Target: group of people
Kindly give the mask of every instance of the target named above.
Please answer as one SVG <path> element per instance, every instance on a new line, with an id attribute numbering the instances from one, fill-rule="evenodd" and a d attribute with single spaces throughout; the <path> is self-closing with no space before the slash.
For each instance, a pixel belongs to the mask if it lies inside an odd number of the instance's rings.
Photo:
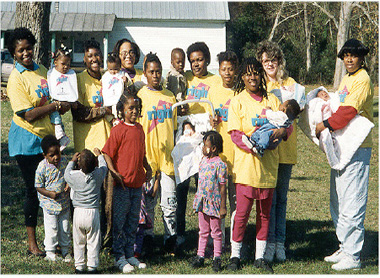
<path id="1" fill-rule="evenodd" d="M 84 59 L 86 69 L 74 78 L 66 77 L 70 71 L 70 52 L 65 46 L 58 49 L 53 57 L 52 69 L 56 70 L 59 80 L 48 82 L 52 77 L 44 66 L 33 62 L 34 36 L 27 28 L 16 28 L 9 38 L 8 49 L 15 59 L 15 67 L 8 81 L 7 91 L 14 114 L 9 134 L 9 155 L 16 158 L 26 185 L 26 198 L 24 210 L 29 245 L 28 255 L 42 256 L 51 261 L 57 260 L 56 249 L 59 244 L 63 260 L 72 261 L 70 253 L 70 198 L 74 207 L 73 220 L 73 242 L 76 273 L 97 273 L 101 245 L 111 244 L 116 267 L 124 273 L 148 266 L 141 261 L 141 243 L 149 247 L 154 241 L 154 211 L 159 195 L 164 225 L 164 250 L 174 254 L 177 247 L 185 242 L 186 208 L 190 179 L 179 184 L 175 182 L 172 154 L 178 115 L 213 112 L 203 102 L 195 102 L 180 106 L 176 111 L 170 108 L 178 101 L 193 99 L 209 99 L 215 108 L 215 117 L 210 119 L 214 129 L 203 134 L 202 158 L 196 178 L 197 190 L 192 207 L 199 217 L 199 238 L 197 256 L 190 261 L 191 266 L 196 268 L 204 266 L 206 244 L 211 234 L 214 246 L 213 268 L 216 272 L 222 269 L 221 255 L 224 242 L 224 219 L 227 213 L 227 198 L 231 215 L 231 257 L 226 268 L 232 271 L 239 270 L 242 244 L 251 209 L 256 199 L 256 233 L 255 266 L 273 273 L 271 263 L 275 258 L 279 261 L 286 261 L 285 247 L 287 194 L 293 165 L 297 163 L 297 126 L 293 122 L 301 111 L 296 100 L 282 102 L 271 91 L 275 89 L 287 89 L 297 82 L 286 73 L 284 55 L 278 44 L 266 40 L 258 44 L 255 57 L 245 58 L 240 64 L 235 53 L 227 50 L 218 54 L 219 76 L 209 72 L 207 68 L 211 60 L 210 51 L 204 42 L 193 43 L 185 50 L 174 48 L 171 54 L 171 67 L 166 78 L 162 78 L 162 65 L 157 55 L 149 53 L 144 57 L 143 70 L 135 68 L 140 58 L 140 50 L 137 44 L 127 39 L 119 40 L 107 58 L 107 72 L 102 76 L 102 55 L 99 43 L 93 40 L 84 43 Z M 339 249 L 324 261 L 333 262 L 332 268 L 336 270 L 360 268 L 360 253 L 364 239 L 364 219 L 368 192 L 369 164 L 371 152 L 371 139 L 370 134 L 343 171 L 331 170 L 331 213 L 339 243 Z M 341 105 L 336 113 L 316 126 L 316 135 L 326 128 L 332 131 L 344 128 L 355 115 L 360 114 L 372 121 L 373 88 L 364 63 L 364 57 L 370 51 L 359 41 L 353 39 L 346 42 L 337 56 L 343 60 L 348 72 L 340 86 Z M 60 116 L 70 110 L 73 116 L 74 156 L 67 165 L 60 152 L 69 142 Z M 39 205 L 44 209 L 45 253 L 38 248 L 35 232 Z M 56 89 L 68 79 L 77 85 Z M 186 56 L 192 70 L 184 72 Z M 61 98 L 66 93 L 74 98 Z M 102 220 L 100 210 L 102 205 L 104 209 Z M 85 257 L 87 247 L 87 271 Z"/>

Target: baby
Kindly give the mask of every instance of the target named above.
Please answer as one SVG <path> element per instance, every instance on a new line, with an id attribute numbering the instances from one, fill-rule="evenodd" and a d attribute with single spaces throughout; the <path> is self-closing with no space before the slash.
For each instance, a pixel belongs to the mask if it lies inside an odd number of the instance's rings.
<path id="1" fill-rule="evenodd" d="M 328 92 L 327 92 L 322 89 L 318 89 L 320 90 L 318 91 L 316 96 L 319 98 L 324 99 L 322 100 L 326 101 L 330 100 L 330 96 L 329 96 Z"/>
<path id="2" fill-rule="evenodd" d="M 170 69 L 167 75 L 166 80 L 166 88 L 173 93 L 176 97 L 177 101 L 181 101 L 185 100 L 186 96 L 187 86 L 187 81 L 184 75 L 185 59 L 185 52 L 180 48 L 174 48 L 171 53 L 171 62 Z M 181 106 L 178 111 L 179 115 L 183 115 L 186 111 L 186 106 Z"/>
<path id="3" fill-rule="evenodd" d="M 195 128 L 193 124 L 187 121 L 185 121 L 182 126 L 183 134 L 185 136 L 191 136 L 195 134 Z"/>
<path id="4" fill-rule="evenodd" d="M 279 106 L 279 111 L 275 112 L 269 109 L 266 110 L 266 122 L 262 125 L 249 137 L 245 135 L 242 136 L 242 142 L 250 149 L 260 157 L 262 157 L 266 149 L 275 149 L 282 140 L 282 139 L 273 141 L 270 137 L 273 133 L 273 129 L 286 128 L 290 127 L 294 119 L 299 115 L 300 111 L 300 107 L 296 100 L 292 99 L 286 101 Z"/>
<path id="5" fill-rule="evenodd" d="M 116 106 L 124 89 L 124 80 L 125 78 L 120 70 L 121 68 L 121 61 L 117 54 L 110 52 L 107 57 L 107 66 L 108 70 L 102 77 L 102 91 L 104 103 L 104 106 L 112 106 L 112 111 L 113 117 L 110 115 L 113 118 L 117 119 Z M 107 120 L 111 120 L 111 118 Z"/>

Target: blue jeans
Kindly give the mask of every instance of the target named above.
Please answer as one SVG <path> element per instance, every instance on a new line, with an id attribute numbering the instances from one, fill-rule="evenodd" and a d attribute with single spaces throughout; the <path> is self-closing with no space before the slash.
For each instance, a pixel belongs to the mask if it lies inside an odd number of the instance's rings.
<path id="1" fill-rule="evenodd" d="M 359 259 L 364 241 L 364 223 L 368 193 L 369 171 L 369 165 L 371 154 L 371 148 L 359 148 L 345 168 L 340 171 L 331 169 L 330 186 L 330 210 L 333 222 L 336 229 L 336 234 L 343 252 L 351 256 L 355 259 Z"/>
<path id="2" fill-rule="evenodd" d="M 286 215 L 287 199 L 287 195 L 289 187 L 289 182 L 291 175 L 292 168 L 293 164 L 279 164 L 278 173 L 277 184 L 273 196 L 270 217 L 270 221 L 268 235 L 268 242 L 275 243 L 273 242 L 285 243 L 286 231 Z"/>
<path id="3" fill-rule="evenodd" d="M 134 256 L 134 246 L 139 220 L 140 209 L 142 193 L 142 188 L 130 188 L 126 187 L 124 190 L 121 186 L 115 186 L 113 193 L 113 252 L 116 260 L 123 256 L 129 258 Z"/>

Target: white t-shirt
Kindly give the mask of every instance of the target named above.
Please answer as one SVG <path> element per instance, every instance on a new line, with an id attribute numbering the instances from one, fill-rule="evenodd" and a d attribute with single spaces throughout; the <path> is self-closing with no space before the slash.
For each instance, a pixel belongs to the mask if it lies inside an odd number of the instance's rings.
<path id="1" fill-rule="evenodd" d="M 75 102 L 78 98 L 78 92 L 77 79 L 75 71 L 71 69 L 65 74 L 59 72 L 53 67 L 48 71 L 47 76 L 48 83 L 50 95 L 51 95 L 52 99 L 62 101 Z"/>
<path id="2" fill-rule="evenodd" d="M 122 79 L 123 74 L 119 71 L 118 73 L 113 75 L 108 71 L 102 76 L 102 91 L 104 103 L 103 105 L 106 106 L 112 106 L 117 104 L 124 89 L 124 83 Z"/>

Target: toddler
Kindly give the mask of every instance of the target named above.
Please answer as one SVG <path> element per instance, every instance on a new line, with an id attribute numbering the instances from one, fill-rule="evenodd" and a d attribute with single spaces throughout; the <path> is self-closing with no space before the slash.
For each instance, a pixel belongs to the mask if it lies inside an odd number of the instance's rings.
<path id="1" fill-rule="evenodd" d="M 62 255 L 65 262 L 71 262 L 71 256 L 69 253 L 69 247 L 71 243 L 70 238 L 70 224 L 69 195 L 68 188 L 64 179 L 65 160 L 61 156 L 59 141 L 52 135 L 46 135 L 41 142 L 41 147 L 43 151 L 44 159 L 40 162 L 36 171 L 35 180 L 35 185 L 40 203 L 43 210 L 45 237 L 44 242 L 46 254 L 45 260 L 56 261 L 57 259 L 55 252 L 58 245 L 61 247 Z"/>
<path id="2" fill-rule="evenodd" d="M 85 272 L 85 253 L 87 245 L 87 274 L 98 274 L 97 268 L 99 264 L 99 253 L 101 241 L 100 222 L 100 197 L 101 187 L 108 170 L 105 160 L 99 149 L 95 148 L 92 153 L 89 149 L 84 149 L 81 153 L 76 152 L 66 168 L 64 177 L 66 181 L 73 190 L 72 202 L 74 207 L 73 226 L 74 260 L 75 258 L 75 273 L 82 274 Z M 78 164 L 79 170 L 73 170 Z"/>
<path id="3" fill-rule="evenodd" d="M 107 57 L 107 66 L 108 70 L 104 74 L 102 77 L 102 91 L 104 103 L 104 106 L 112 106 L 112 113 L 114 118 L 117 118 L 116 111 L 116 105 L 119 100 L 122 93 L 124 89 L 124 79 L 127 79 L 120 70 L 121 68 L 121 61 L 119 57 L 116 53 L 110 52 Z"/>
<path id="4" fill-rule="evenodd" d="M 187 81 L 185 75 L 184 76 L 185 58 L 186 58 L 184 50 L 180 48 L 174 48 L 171 53 L 171 62 L 170 69 L 167 75 L 166 80 L 166 88 L 174 94 L 177 100 L 177 101 L 181 101 L 185 100 L 186 96 L 187 88 Z M 186 106 L 180 106 L 178 112 L 179 110 L 179 115 L 186 115 Z"/>
<path id="5" fill-rule="evenodd" d="M 193 204 L 193 209 L 198 212 L 199 226 L 199 239 L 197 255 L 191 263 L 192 267 L 196 268 L 204 266 L 204 256 L 207 243 L 210 232 L 214 242 L 214 254 L 213 269 L 216 273 L 221 270 L 222 236 L 221 221 L 226 215 L 226 185 L 228 177 L 227 165 L 219 158 L 219 153 L 223 152 L 223 140 L 220 134 L 215 131 L 208 131 L 204 136 L 203 141 L 204 145 L 202 150 L 204 156 L 200 164 L 199 173 L 198 187 Z"/>
<path id="6" fill-rule="evenodd" d="M 47 79 L 49 88 L 49 92 L 53 100 L 56 100 L 57 110 L 60 109 L 60 101 L 64 101 L 68 102 L 73 103 L 78 99 L 77 78 L 74 70 L 70 69 L 71 62 L 71 58 L 70 54 L 72 50 L 63 45 L 53 53 L 53 61 L 52 65 L 47 74 Z M 58 112 L 53 112 L 50 116 L 51 121 L 55 127 L 55 137 L 59 140 L 61 147 L 61 152 L 69 144 L 70 140 L 65 133 L 63 126 L 61 117 Z"/>
<path id="7" fill-rule="evenodd" d="M 136 122 L 140 115 L 142 106 L 140 98 L 128 93 L 124 93 L 116 105 L 117 113 L 120 123 L 112 128 L 110 136 L 102 150 L 108 165 L 110 171 L 116 182 L 113 192 L 113 252 L 115 259 L 115 266 L 124 273 L 128 273 L 134 270 L 134 266 L 140 268 L 146 268 L 146 264 L 139 261 L 134 255 L 134 246 L 139 220 L 140 209 L 142 194 L 142 186 L 144 182 L 151 179 L 152 171 L 147 161 L 145 154 L 145 135 L 142 126 Z"/>
<path id="8" fill-rule="evenodd" d="M 270 109 L 266 109 L 266 119 L 262 119 L 263 123 L 259 129 L 258 129 L 249 137 L 242 135 L 242 142 L 250 149 L 260 157 L 262 157 L 266 149 L 275 149 L 282 140 L 277 140 L 275 141 L 271 140 L 271 136 L 273 133 L 273 129 L 286 128 L 290 127 L 294 119 L 299 115 L 300 111 L 300 107 L 296 100 L 292 99 L 286 101 L 279 106 L 279 111 L 275 112 Z"/>

